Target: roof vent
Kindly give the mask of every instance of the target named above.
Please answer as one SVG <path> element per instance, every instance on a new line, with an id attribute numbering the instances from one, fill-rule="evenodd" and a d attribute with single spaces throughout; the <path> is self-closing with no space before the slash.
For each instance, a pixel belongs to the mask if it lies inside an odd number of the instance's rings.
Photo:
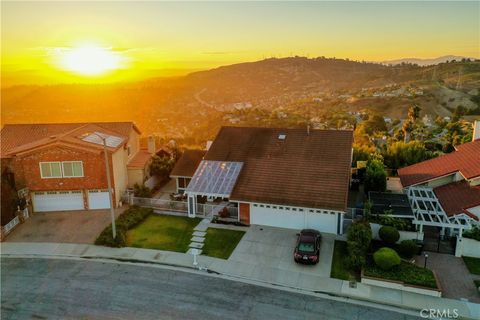
<path id="1" fill-rule="evenodd" d="M 55 135 L 52 135 L 48 138 L 53 139 L 57 138 L 56 137 Z"/>
<path id="2" fill-rule="evenodd" d="M 284 141 L 286 138 L 286 134 L 279 134 L 278 137 L 279 140 Z"/>

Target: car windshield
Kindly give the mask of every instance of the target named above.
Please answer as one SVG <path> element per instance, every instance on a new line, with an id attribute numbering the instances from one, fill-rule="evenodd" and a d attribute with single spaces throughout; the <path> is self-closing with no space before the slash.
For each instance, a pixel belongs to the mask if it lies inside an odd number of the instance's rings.
<path id="1" fill-rule="evenodd" d="M 298 246 L 298 250 L 302 252 L 308 252 L 310 253 L 314 252 L 314 243 L 310 243 L 300 242 Z"/>

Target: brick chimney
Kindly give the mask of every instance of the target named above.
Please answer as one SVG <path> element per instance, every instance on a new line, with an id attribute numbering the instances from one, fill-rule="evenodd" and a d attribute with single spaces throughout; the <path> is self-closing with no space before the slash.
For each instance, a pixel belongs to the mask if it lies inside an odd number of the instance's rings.
<path id="1" fill-rule="evenodd" d="M 156 146 L 155 137 L 153 136 L 149 136 L 147 140 L 148 146 L 148 152 L 153 155 L 154 154 L 156 153 Z"/>
<path id="2" fill-rule="evenodd" d="M 475 120 L 473 126 L 473 130 L 472 141 L 480 140 L 480 120 Z"/>

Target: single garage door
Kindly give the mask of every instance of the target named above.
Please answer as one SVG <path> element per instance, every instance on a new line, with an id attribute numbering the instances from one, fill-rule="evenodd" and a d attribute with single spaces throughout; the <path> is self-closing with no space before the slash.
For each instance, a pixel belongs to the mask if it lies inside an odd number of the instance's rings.
<path id="1" fill-rule="evenodd" d="M 108 190 L 89 190 L 88 193 L 88 197 L 89 209 L 105 209 L 110 208 L 110 201 L 109 194 Z"/>
<path id="2" fill-rule="evenodd" d="M 251 204 L 250 207 L 250 223 L 253 224 L 270 226 L 282 228 L 297 229 L 313 228 L 322 232 L 337 234 L 337 214 L 311 212 L 305 208 L 302 212 L 297 209 L 295 212 L 291 207 L 290 210 L 274 208 L 271 205 L 269 209 L 266 205 L 263 206 Z"/>
<path id="3" fill-rule="evenodd" d="M 82 191 L 78 190 L 79 191 L 56 191 L 34 192 L 33 195 L 33 207 L 35 212 L 63 211 L 80 210 L 84 210 L 84 206 L 83 195 Z"/>

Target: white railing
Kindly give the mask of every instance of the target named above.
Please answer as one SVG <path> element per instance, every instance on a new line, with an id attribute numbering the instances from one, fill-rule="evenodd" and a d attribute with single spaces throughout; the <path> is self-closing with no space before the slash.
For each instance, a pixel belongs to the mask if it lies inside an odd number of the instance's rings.
<path id="1" fill-rule="evenodd" d="M 224 202 L 225 203 L 215 204 L 205 204 L 197 203 L 196 211 L 196 215 L 207 217 L 220 216 L 220 212 L 225 208 L 227 208 L 228 212 L 228 216 L 225 218 L 238 219 L 238 207 L 230 206 L 229 207 L 228 203 Z"/>
<path id="2" fill-rule="evenodd" d="M 155 198 L 148 198 L 132 197 L 132 204 L 144 207 L 149 207 L 162 210 L 178 212 L 182 212 L 186 213 L 188 211 L 187 202 L 167 200 Z"/>
<path id="3" fill-rule="evenodd" d="M 4 235 L 6 235 L 12 231 L 20 222 L 19 217 L 17 216 L 8 223 L 4 226 L 2 232 L 3 230 Z"/>

